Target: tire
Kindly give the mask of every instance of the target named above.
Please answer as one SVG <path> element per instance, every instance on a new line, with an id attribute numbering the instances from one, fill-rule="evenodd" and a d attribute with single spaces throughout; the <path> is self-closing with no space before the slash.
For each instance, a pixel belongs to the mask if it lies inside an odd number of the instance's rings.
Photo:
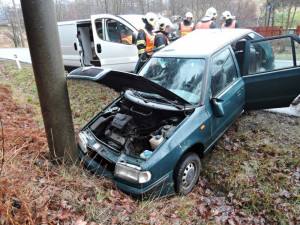
<path id="1" fill-rule="evenodd" d="M 201 162 L 199 156 L 195 153 L 191 152 L 187 152 L 189 153 L 184 154 L 178 162 L 175 168 L 174 173 L 175 189 L 176 193 L 184 195 L 186 195 L 192 191 L 196 184 L 198 180 L 200 174 L 201 166 Z"/>

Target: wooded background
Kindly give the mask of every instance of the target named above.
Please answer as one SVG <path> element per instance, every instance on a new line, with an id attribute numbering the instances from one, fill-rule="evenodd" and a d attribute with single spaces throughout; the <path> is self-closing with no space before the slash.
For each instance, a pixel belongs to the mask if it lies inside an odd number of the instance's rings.
<path id="1" fill-rule="evenodd" d="M 145 14 L 148 12 L 153 12 L 169 18 L 175 15 L 184 16 L 187 11 L 192 12 L 194 17 L 193 20 L 196 24 L 204 15 L 206 10 L 210 7 L 215 7 L 218 13 L 217 26 L 221 25 L 221 13 L 228 10 L 236 17 L 240 27 L 280 26 L 281 26 L 287 31 L 291 28 L 293 28 L 300 24 L 300 10 L 297 9 L 300 7 L 300 0 L 267 0 L 263 1 L 255 0 L 169 0 L 54 0 L 56 12 L 57 21 L 73 20 L 90 18 L 91 14 L 111 13 L 116 15 L 123 14 Z M 15 46 L 24 46 L 21 33 L 24 34 L 23 19 L 20 7 L 18 0 L 0 0 L 0 17 L 4 23 L 9 24 L 9 30 L 5 31 L 6 36 L 14 41 Z"/>

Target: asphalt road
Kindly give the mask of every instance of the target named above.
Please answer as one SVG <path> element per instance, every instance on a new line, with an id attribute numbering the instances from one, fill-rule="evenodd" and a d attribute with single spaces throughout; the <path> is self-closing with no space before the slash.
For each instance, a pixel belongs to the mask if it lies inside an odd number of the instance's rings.
<path id="1" fill-rule="evenodd" d="M 28 48 L 0 48 L 0 59 L 5 59 L 16 60 L 16 55 L 20 62 L 31 63 L 30 53 Z M 300 105 L 296 106 L 292 106 L 284 108 L 270 109 L 266 110 L 268 111 L 292 116 L 300 117 Z M 285 64 L 284 60 L 278 60 L 277 63 L 279 63 L 278 67 L 283 67 L 284 62 Z"/>
<path id="2" fill-rule="evenodd" d="M 20 62 L 31 63 L 31 59 L 29 51 L 29 48 L 0 48 L 0 58 L 4 59 L 8 59 L 13 60 L 19 59 Z"/>

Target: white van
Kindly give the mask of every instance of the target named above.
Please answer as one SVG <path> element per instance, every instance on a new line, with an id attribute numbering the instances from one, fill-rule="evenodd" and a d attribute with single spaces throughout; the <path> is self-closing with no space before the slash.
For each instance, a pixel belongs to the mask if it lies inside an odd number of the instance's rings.
<path id="1" fill-rule="evenodd" d="M 67 70 L 69 70 L 75 67 L 95 65 L 115 70 L 128 71 L 134 71 L 138 58 L 138 52 L 135 44 L 137 35 L 139 29 L 144 27 L 144 24 L 142 20 L 143 15 L 124 15 L 116 16 L 109 14 L 102 14 L 98 15 L 92 15 L 90 19 L 62 22 L 58 22 L 58 27 L 64 64 Z"/>

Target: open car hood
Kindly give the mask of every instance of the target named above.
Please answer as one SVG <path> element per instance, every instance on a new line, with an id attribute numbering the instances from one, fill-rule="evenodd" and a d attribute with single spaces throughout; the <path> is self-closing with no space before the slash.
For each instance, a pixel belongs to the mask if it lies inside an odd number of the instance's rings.
<path id="1" fill-rule="evenodd" d="M 163 97 L 167 98 L 171 100 L 176 100 L 182 103 L 189 104 L 187 101 L 165 88 L 159 85 L 154 82 L 136 74 L 118 71 L 116 71 L 109 69 L 105 69 L 98 67 L 81 67 L 74 70 L 67 75 L 67 79 L 77 79 L 90 80 L 107 86 L 113 89 L 118 92 L 124 91 L 128 89 L 150 93 L 157 94 Z"/>

